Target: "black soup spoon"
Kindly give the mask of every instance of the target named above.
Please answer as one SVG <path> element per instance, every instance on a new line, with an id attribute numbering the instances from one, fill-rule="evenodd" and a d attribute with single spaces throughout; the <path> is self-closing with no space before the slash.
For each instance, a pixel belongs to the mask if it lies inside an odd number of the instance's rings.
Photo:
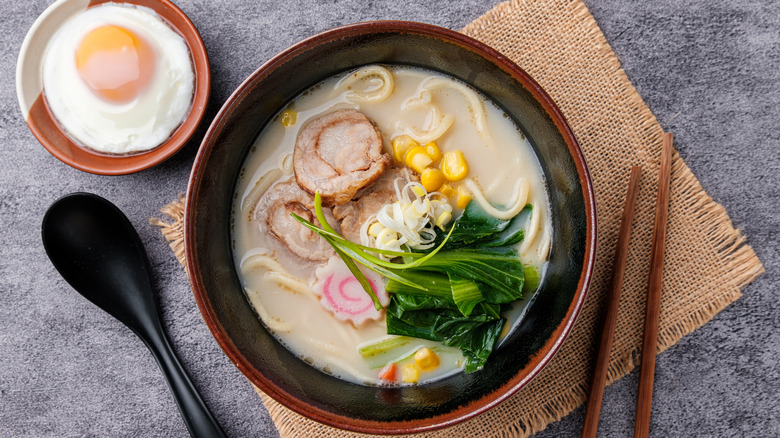
<path id="1" fill-rule="evenodd" d="M 68 283 L 83 296 L 130 328 L 145 344 L 154 356 L 163 372 L 189 431 L 192 437 L 225 437 L 224 433 L 200 396 L 175 355 L 163 330 L 156 304 L 151 279 L 149 261 L 139 236 L 127 217 L 113 204 L 97 195 L 86 193 L 73 193 L 56 201 L 45 213 L 42 225 L 42 238 L 45 251 L 55 267 Z"/>

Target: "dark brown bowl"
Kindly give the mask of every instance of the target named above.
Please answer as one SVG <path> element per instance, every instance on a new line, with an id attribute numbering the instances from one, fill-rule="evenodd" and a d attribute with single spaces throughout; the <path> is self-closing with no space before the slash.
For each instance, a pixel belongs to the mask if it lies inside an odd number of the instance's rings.
<path id="1" fill-rule="evenodd" d="M 451 426 L 492 408 L 529 382 L 550 360 L 570 331 L 585 298 L 595 256 L 596 224 L 594 196 L 586 165 L 574 135 L 551 98 L 521 69 L 494 50 L 460 33 L 426 24 L 403 22 L 369 22 L 339 27 L 302 41 L 262 65 L 233 93 L 210 126 L 194 164 L 188 189 L 185 219 L 185 246 L 191 285 L 205 321 L 225 353 L 253 384 L 287 407 L 304 416 L 329 425 L 358 432 L 399 434 L 424 431 Z M 550 263 L 539 291 L 521 324 L 495 352 L 481 372 L 461 374 L 417 387 L 390 388 L 360 386 L 326 375 L 294 356 L 266 331 L 242 292 L 231 252 L 230 211 L 239 169 L 263 126 L 297 94 L 319 81 L 340 72 L 370 63 L 401 64 L 419 66 L 449 74 L 474 86 L 501 106 L 527 135 L 543 167 L 551 201 L 553 234 Z"/>
<path id="2" fill-rule="evenodd" d="M 30 29 L 22 45 L 17 63 L 17 96 L 26 123 L 39 142 L 56 158 L 73 167 L 86 172 L 105 175 L 117 175 L 133 173 L 156 165 L 169 158 L 182 148 L 194 133 L 204 115 L 210 92 L 210 69 L 206 49 L 196 28 L 185 14 L 169 0 L 118 0 L 117 2 L 147 7 L 153 10 L 183 37 L 190 51 L 195 78 L 193 102 L 187 117 L 164 143 L 148 151 L 120 155 L 103 153 L 83 146 L 69 137 L 61 127 L 45 102 L 41 75 L 42 59 L 48 42 L 68 19 L 84 10 L 113 0 L 58 0 L 43 12 Z"/>

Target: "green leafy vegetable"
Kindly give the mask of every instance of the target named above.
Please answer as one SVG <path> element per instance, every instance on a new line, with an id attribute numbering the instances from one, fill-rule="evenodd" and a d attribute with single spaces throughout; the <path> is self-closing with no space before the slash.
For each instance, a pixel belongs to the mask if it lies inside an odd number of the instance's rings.
<path id="1" fill-rule="evenodd" d="M 411 287 L 404 283 L 389 278 L 385 288 L 389 293 L 408 294 L 430 296 L 452 301 L 452 292 L 449 277 L 435 272 L 410 270 L 403 273 L 404 278 L 414 283 L 418 287 Z"/>
<path id="2" fill-rule="evenodd" d="M 475 202 L 469 202 L 463 213 L 453 225 L 453 231 L 443 249 L 448 250 L 463 247 L 496 247 L 513 245 L 522 241 L 524 236 L 523 227 L 529 219 L 532 208 L 531 203 L 522 209 L 515 217 L 509 220 L 498 219 L 488 214 Z M 443 236 L 437 236 L 436 245 L 440 244 L 443 240 Z"/>
<path id="3" fill-rule="evenodd" d="M 476 282 L 455 276 L 450 273 L 449 277 L 453 299 L 459 310 L 463 316 L 468 317 L 472 312 L 475 306 L 485 300 Z"/>
<path id="4" fill-rule="evenodd" d="M 481 370 L 495 345 L 506 321 L 498 315 L 498 309 L 490 305 L 475 307 L 470 316 L 466 317 L 457 309 L 439 307 L 431 309 L 425 306 L 431 302 L 425 297 L 417 295 L 404 295 L 393 294 L 387 310 L 386 320 L 388 333 L 438 341 L 445 345 L 460 348 L 466 358 L 465 372 Z"/>
<path id="5" fill-rule="evenodd" d="M 514 218 L 512 218 L 505 228 L 500 232 L 490 236 L 488 239 L 480 240 L 479 245 L 483 247 L 497 247 L 514 245 L 521 242 L 524 238 L 524 227 L 530 218 L 533 207 L 528 203 Z"/>
<path id="6" fill-rule="evenodd" d="M 315 211 L 322 229 L 294 214 L 297 220 L 330 243 L 377 305 L 378 301 L 364 276 L 357 267 L 359 263 L 387 278 L 386 289 L 391 295 L 386 318 L 388 334 L 398 335 L 439 341 L 446 345 L 460 348 L 466 358 L 465 371 L 471 372 L 481 369 L 494 348 L 505 322 L 500 314 L 502 306 L 522 298 L 523 292 L 530 289 L 525 283 L 526 273 L 535 284 L 533 291 L 538 285 L 538 273 L 523 266 L 514 247 L 524 236 L 523 227 L 527 222 L 532 208 L 529 204 L 511 220 L 501 220 L 489 215 L 477 203 L 471 202 L 445 235 L 439 235 L 434 249 L 426 253 L 387 251 L 363 246 L 346 240 L 332 229 L 325 220 L 318 193 L 315 197 Z M 402 258 L 402 263 L 388 262 L 373 255 L 380 254 Z"/>
<path id="7" fill-rule="evenodd" d="M 501 247 L 482 249 L 465 247 L 456 250 L 440 252 L 437 256 L 422 263 L 415 270 L 425 270 L 436 271 L 481 283 L 480 289 L 486 301 L 495 304 L 508 303 L 522 298 L 522 289 L 524 278 L 523 267 L 514 248 Z"/>
<path id="8" fill-rule="evenodd" d="M 523 293 L 531 294 L 537 290 L 540 284 L 540 278 L 538 270 L 533 266 L 527 264 L 524 268 L 524 276 L 525 280 L 523 286 Z"/>

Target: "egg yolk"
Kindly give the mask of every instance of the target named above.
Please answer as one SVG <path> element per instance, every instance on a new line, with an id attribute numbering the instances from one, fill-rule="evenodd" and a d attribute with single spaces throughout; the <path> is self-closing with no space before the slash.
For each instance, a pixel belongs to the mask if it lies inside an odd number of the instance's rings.
<path id="1" fill-rule="evenodd" d="M 151 81 L 155 68 L 155 51 L 145 40 L 129 30 L 119 26 L 107 25 L 91 30 L 79 44 L 76 51 L 76 65 L 82 80 L 96 95 L 111 103 L 125 103 L 131 101 L 141 94 Z"/>

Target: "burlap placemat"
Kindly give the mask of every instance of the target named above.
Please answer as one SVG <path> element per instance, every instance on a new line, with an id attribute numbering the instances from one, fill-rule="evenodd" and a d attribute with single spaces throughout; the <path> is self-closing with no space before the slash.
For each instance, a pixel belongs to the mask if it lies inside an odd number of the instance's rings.
<path id="1" fill-rule="evenodd" d="M 538 431 L 580 406 L 586 399 L 601 314 L 609 282 L 620 217 L 631 164 L 642 165 L 643 172 L 616 331 L 609 365 L 608 384 L 622 377 L 636 366 L 642 335 L 662 128 L 628 79 L 593 17 L 581 1 L 538 0 L 504 2 L 467 26 L 463 32 L 495 48 L 521 66 L 542 85 L 560 107 L 582 146 L 596 190 L 599 240 L 595 270 L 588 299 L 570 336 L 543 372 L 509 400 L 475 419 L 442 431 L 421 435 L 428 437 L 524 437 Z M 660 353 L 700 326 L 740 296 L 740 289 L 763 271 L 762 265 L 739 231 L 735 230 L 724 208 L 710 198 L 678 154 L 674 154 L 658 347 Z M 316 423 L 292 412 L 258 390 L 282 437 L 319 436 L 359 436 Z M 155 221 L 183 263 L 182 231 L 183 205 L 180 199 L 161 210 L 174 222 Z"/>

